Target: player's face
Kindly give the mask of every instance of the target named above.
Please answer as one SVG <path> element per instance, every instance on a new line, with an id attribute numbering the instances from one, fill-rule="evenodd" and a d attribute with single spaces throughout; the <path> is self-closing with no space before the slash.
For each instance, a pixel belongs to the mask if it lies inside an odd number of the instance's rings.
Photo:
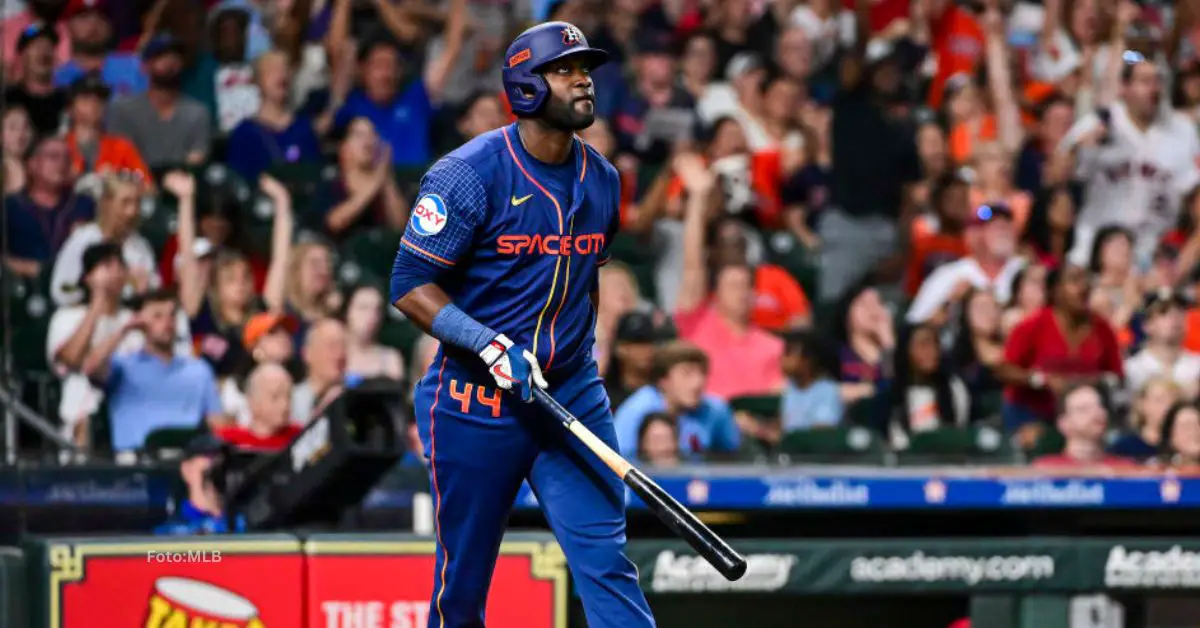
<path id="1" fill-rule="evenodd" d="M 568 131 L 577 131 L 590 127 L 595 118 L 595 102 L 594 87 L 589 70 L 584 61 L 576 56 L 557 61 L 546 66 L 542 71 L 550 91 L 542 116 L 543 121 L 552 128 Z"/>

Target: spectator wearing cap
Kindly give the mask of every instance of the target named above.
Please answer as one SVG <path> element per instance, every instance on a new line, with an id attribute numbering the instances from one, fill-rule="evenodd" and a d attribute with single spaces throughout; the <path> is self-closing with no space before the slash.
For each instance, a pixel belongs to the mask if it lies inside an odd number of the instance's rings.
<path id="1" fill-rule="evenodd" d="M 9 104 L 0 115 L 0 125 L 2 125 L 2 139 L 0 139 L 0 148 L 3 171 L 3 194 L 16 192 L 23 188 L 26 182 L 25 159 L 34 139 L 34 133 L 28 111 L 22 106 Z"/>
<path id="2" fill-rule="evenodd" d="M 338 146 L 338 175 L 321 188 L 315 219 L 320 221 L 319 228 L 333 238 L 340 240 L 363 228 L 382 226 L 391 229 L 402 229 L 408 217 L 408 206 L 396 182 L 391 155 L 395 149 L 381 138 L 377 129 L 368 117 L 357 117 L 341 130 L 345 133 Z"/>
<path id="3" fill-rule="evenodd" d="M 129 138 L 151 168 L 184 164 L 193 165 L 202 163 L 207 159 L 211 141 L 211 115 L 199 102 L 180 93 L 184 59 L 181 46 L 171 35 L 155 35 L 142 50 L 142 57 L 149 74 L 150 86 L 146 93 L 117 98 L 109 109 L 107 129 L 111 133 Z"/>
<path id="4" fill-rule="evenodd" d="M 1185 399 L 1194 399 L 1198 392 L 1197 387 L 1200 383 L 1200 355 L 1183 349 L 1185 310 L 1188 304 L 1184 298 L 1168 288 L 1148 294 L 1142 306 L 1145 341 L 1140 351 L 1124 361 L 1127 388 L 1132 392 L 1139 391 L 1151 378 L 1162 375 L 1169 378 L 1181 387 Z"/>
<path id="5" fill-rule="evenodd" d="M 338 319 L 328 318 L 312 324 L 306 333 L 301 356 L 306 370 L 306 378 L 293 389 L 292 404 L 292 421 L 303 427 L 312 417 L 315 409 L 340 393 L 346 374 L 347 363 L 346 348 L 346 329 Z"/>
<path id="6" fill-rule="evenodd" d="M 615 340 L 607 370 L 604 375 L 605 385 L 612 407 L 618 407 L 635 391 L 651 383 L 651 378 L 657 346 L 673 338 L 675 332 L 667 321 L 657 322 L 654 314 L 641 311 L 631 311 L 620 318 L 616 326 Z"/>
<path id="7" fill-rule="evenodd" d="M 1024 259 L 1016 255 L 1016 238 L 1011 211 L 1004 205 L 984 206 L 977 207 L 964 235 L 969 256 L 939 267 L 924 280 L 907 313 L 906 320 L 911 324 L 927 323 L 943 312 L 947 306 L 961 299 L 969 288 L 993 290 L 998 302 L 1006 303 L 1010 300 L 1013 278 L 1025 265 Z"/>
<path id="8" fill-rule="evenodd" d="M 927 220 L 914 222 L 909 249 L 909 260 L 905 278 L 905 293 L 910 297 L 915 297 L 923 282 L 939 267 L 964 257 L 968 254 L 964 233 L 969 223 L 975 220 L 969 201 L 969 183 L 955 172 L 947 172 L 935 180 L 930 191 L 929 201 L 932 211 Z"/>
<path id="9" fill-rule="evenodd" d="M 206 335 L 200 343 L 200 353 L 212 364 L 218 375 L 220 395 L 225 414 L 234 418 L 238 426 L 247 427 L 250 423 L 251 413 L 242 386 L 245 377 L 259 365 L 274 364 L 282 366 L 290 373 L 300 371 L 296 362 L 293 337 L 299 329 L 299 323 L 292 317 L 280 313 L 262 312 L 251 316 L 239 332 L 234 330 Z"/>
<path id="10" fill-rule="evenodd" d="M 619 152 L 632 154 L 645 163 L 661 163 L 666 159 L 675 144 L 691 137 L 695 126 L 694 101 L 690 94 L 676 82 L 676 60 L 670 47 L 669 33 L 642 28 L 635 41 L 636 53 L 632 60 L 633 74 L 612 114 Z"/>
<path id="11" fill-rule="evenodd" d="M 384 320 L 386 303 L 382 292 L 375 285 L 361 285 L 348 292 L 339 320 L 344 323 L 346 332 L 346 375 L 353 379 L 363 380 L 380 378 L 398 381 L 405 379 L 405 372 L 403 359 L 398 350 L 379 343 L 379 334 Z"/>
<path id="12" fill-rule="evenodd" d="M 261 92 L 254 79 L 254 69 L 248 59 L 247 44 L 250 15 L 248 8 L 242 1 L 220 3 L 209 15 L 209 46 L 216 64 L 214 76 L 217 130 L 222 135 L 229 133 L 244 120 L 254 115 L 261 105 Z"/>
<path id="13" fill-rule="evenodd" d="M 138 233 L 140 199 L 143 189 L 140 180 L 109 174 L 102 178 L 98 213 L 95 220 L 74 230 L 64 244 L 55 261 L 51 277 L 51 295 L 58 306 L 74 305 L 83 302 L 84 296 L 80 290 L 80 279 L 83 275 L 83 257 L 89 247 L 104 242 L 118 246 L 129 271 L 128 283 L 124 286 L 123 296 L 129 297 L 160 286 L 155 255 L 148 241 Z"/>
<path id="14" fill-rule="evenodd" d="M 751 52 L 742 52 L 717 67 L 723 68 L 725 81 L 710 85 L 697 105 L 697 112 L 702 121 L 711 125 L 721 118 L 731 117 L 740 122 L 752 112 L 756 112 L 761 105 L 762 87 L 767 77 L 767 73 L 761 57 Z"/>
<path id="15" fill-rule="evenodd" d="M 128 330 L 140 329 L 145 341 L 139 351 L 118 355 L 117 350 L 125 338 L 115 334 L 92 348 L 84 362 L 82 370 L 95 384 L 103 388 L 107 397 L 114 451 L 136 450 L 142 447 L 147 435 L 159 428 L 217 427 L 229 421 L 223 413 L 213 370 L 205 360 L 176 353 L 178 305 L 174 295 L 163 290 L 146 293 Z"/>
<path id="16" fill-rule="evenodd" d="M 81 445 L 87 445 L 87 418 L 99 408 L 102 393 L 92 387 L 80 372 L 88 352 L 113 336 L 121 339 L 114 352 L 120 355 L 138 350 L 141 339 L 130 333 L 135 327 L 133 312 L 121 305 L 121 297 L 128 278 L 128 269 L 122 256 L 122 248 L 117 244 L 98 242 L 90 245 L 82 252 L 78 284 L 71 292 L 78 298 L 75 304 L 57 308 L 50 320 L 47 336 L 47 357 L 56 374 L 64 380 L 59 407 L 59 417 L 69 438 Z"/>
<path id="17" fill-rule="evenodd" d="M 787 378 L 781 400 L 781 424 L 784 432 L 788 432 L 813 428 L 837 426 L 843 419 L 844 407 L 837 381 L 833 379 L 829 356 L 816 335 L 810 332 L 797 332 L 787 336 L 782 364 L 784 373 Z"/>
<path id="18" fill-rule="evenodd" d="M 5 196 L 4 207 L 9 233 L 7 250 L 3 251 L 4 264 L 15 273 L 26 276 L 36 276 L 44 265 L 50 264 L 74 229 L 93 220 L 95 216 L 95 204 L 89 196 L 75 194 L 72 188 L 73 182 L 70 172 L 70 153 L 66 142 L 56 136 L 37 140 L 26 161 L 27 184 L 21 191 Z"/>
<path id="19" fill-rule="evenodd" d="M 54 51 L 60 40 L 59 36 L 52 27 L 41 23 L 33 23 L 20 32 L 16 45 L 17 60 L 21 69 L 20 78 L 8 81 L 4 96 L 5 102 L 24 107 L 29 114 L 36 134 L 44 136 L 56 134 L 60 129 L 67 98 L 65 92 L 55 86 L 53 79 L 55 63 Z"/>
<path id="20" fill-rule="evenodd" d="M 79 77 L 70 87 L 69 126 L 65 138 L 71 151 L 72 168 L 76 176 L 92 173 L 110 173 L 136 181 L 143 186 L 149 186 L 152 182 L 152 176 L 136 146 L 125 137 L 106 132 L 103 126 L 110 90 L 98 74 L 86 74 Z"/>
<path id="21" fill-rule="evenodd" d="M 290 411 L 292 392 L 292 379 L 286 369 L 278 364 L 266 363 L 256 367 L 246 380 L 246 399 L 249 412 L 249 422 L 246 426 L 226 424 L 213 432 L 219 439 L 239 449 L 255 451 L 280 451 L 303 429 L 291 422 Z"/>
<path id="22" fill-rule="evenodd" d="M 434 103 L 439 101 L 448 72 L 462 46 L 448 46 L 442 57 L 421 76 L 409 62 L 403 61 L 399 50 L 391 41 L 379 39 L 362 44 L 358 55 L 360 86 L 350 92 L 334 120 L 334 128 L 345 128 L 356 118 L 364 117 L 370 121 L 391 150 L 391 162 L 398 167 L 418 167 L 427 164 L 433 158 L 429 131 L 433 119 Z M 454 2 L 458 12 L 465 11 L 460 2 Z M 454 22 L 461 30 L 460 18 L 454 18 Z"/>
<path id="23" fill-rule="evenodd" d="M 21 38 L 31 27 L 40 28 L 44 25 L 51 25 L 56 37 L 53 42 L 54 48 L 54 66 L 66 62 L 70 57 L 70 33 L 66 24 L 57 21 L 63 6 L 62 0 L 27 0 L 19 9 L 0 22 L 0 42 L 3 42 L 0 59 L 3 59 L 3 68 L 7 81 L 18 81 L 25 70 L 19 62 L 20 58 Z"/>
<path id="24" fill-rule="evenodd" d="M 822 247 L 822 263 L 818 283 L 821 292 L 817 300 L 823 303 L 836 302 L 841 294 L 873 271 L 883 271 L 884 277 L 899 267 L 900 235 L 898 221 L 912 208 L 911 189 L 921 178 L 919 156 L 909 127 L 897 119 L 896 103 L 904 101 L 903 79 L 905 68 L 900 48 L 887 42 L 869 46 L 868 2 L 857 0 L 855 45 L 840 60 L 839 89 L 834 101 L 831 127 L 832 155 L 831 186 L 831 206 L 824 210 L 818 226 Z"/>
<path id="25" fill-rule="evenodd" d="M 1047 277 L 1048 306 L 1031 315 L 1013 329 L 1006 343 L 1004 359 L 996 369 L 996 377 L 1006 385 L 1003 413 L 1006 428 L 1015 431 L 1021 428 L 1023 440 L 1030 442 L 1053 417 L 1056 398 L 1060 400 L 1067 389 L 1076 384 L 1096 385 L 1117 383 L 1124 377 L 1123 362 L 1115 331 L 1102 317 L 1089 308 L 1090 281 L 1086 270 L 1073 264 L 1051 271 Z"/>
<path id="26" fill-rule="evenodd" d="M 56 68 L 54 75 L 54 84 L 69 89 L 85 76 L 97 75 L 101 84 L 111 87 L 111 92 L 119 96 L 144 93 L 148 86 L 148 80 L 140 58 L 135 54 L 112 50 L 113 28 L 106 13 L 108 0 L 69 0 L 63 16 L 70 32 L 71 58 Z"/>
<path id="27" fill-rule="evenodd" d="M 1109 426 L 1109 413 L 1102 395 L 1096 386 L 1088 384 L 1077 384 L 1065 388 L 1062 392 L 1056 424 L 1065 441 L 1062 453 L 1041 456 L 1033 461 L 1033 467 L 1044 469 L 1075 469 L 1079 470 L 1127 468 L 1134 465 L 1128 459 L 1107 454 L 1104 448 L 1104 438 Z"/>
<path id="28" fill-rule="evenodd" d="M 293 221 L 290 195 L 281 183 L 266 175 L 262 175 L 260 186 L 263 193 L 272 203 L 271 258 L 261 299 L 256 289 L 253 269 L 250 260 L 235 249 L 218 250 L 210 266 L 204 259 L 205 248 L 197 236 L 195 212 L 195 183 L 190 175 L 172 171 L 165 177 L 164 186 L 179 198 L 179 264 L 178 283 L 182 308 L 191 322 L 193 336 L 200 341 L 209 334 L 237 338 L 241 328 L 254 313 L 261 311 L 282 312 L 285 307 L 285 279 L 291 256 Z"/>
<path id="29" fill-rule="evenodd" d="M 180 473 L 185 493 L 177 503 L 168 521 L 154 530 L 156 535 L 181 535 L 214 534 L 228 532 L 222 498 L 215 485 L 211 474 L 218 458 L 226 450 L 221 441 L 211 434 L 200 434 L 192 439 L 184 449 L 180 465 Z"/>
<path id="30" fill-rule="evenodd" d="M 285 53 L 273 49 L 255 60 L 255 78 L 261 98 L 257 112 L 243 120 L 234 128 L 229 138 L 226 150 L 228 165 L 246 181 L 255 181 L 262 173 L 270 171 L 272 167 L 286 164 L 320 162 L 322 158 L 320 146 L 312 121 L 307 116 L 294 114 L 289 100 L 292 84 L 290 63 Z"/>
<path id="31" fill-rule="evenodd" d="M 729 406 L 719 398 L 705 393 L 710 372 L 711 361 L 700 348 L 685 342 L 674 342 L 663 346 L 656 353 L 650 383 L 639 389 L 619 406 L 614 415 L 614 424 L 621 454 L 632 459 L 638 454 L 639 439 L 638 435 L 646 418 L 654 413 L 664 412 L 678 417 L 679 449 L 685 456 L 694 457 L 710 452 L 734 452 L 740 445 L 741 436 Z"/>

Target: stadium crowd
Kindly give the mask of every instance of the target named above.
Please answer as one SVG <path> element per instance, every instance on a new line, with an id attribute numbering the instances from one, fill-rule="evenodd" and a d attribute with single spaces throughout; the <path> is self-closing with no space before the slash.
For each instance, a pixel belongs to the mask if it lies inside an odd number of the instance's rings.
<path id="1" fill-rule="evenodd" d="M 1200 311 L 1192 303 L 1200 288 L 1200 2 L 1109 0 L 546 0 L 135 0 L 10 0 L 3 18 L 4 343 L 25 395 L 82 447 L 120 452 L 144 448 L 157 430 L 207 425 L 221 438 L 245 447 L 279 447 L 339 391 L 375 380 L 410 383 L 423 376 L 437 347 L 388 306 L 385 281 L 422 172 L 444 151 L 511 120 L 499 79 L 504 46 L 528 24 L 550 18 L 573 22 L 615 59 L 595 72 L 598 121 L 581 135 L 619 167 L 622 183 L 622 230 L 601 273 L 595 356 L 609 389 L 623 452 L 656 465 L 780 452 L 813 453 L 835 433 L 834 450 L 862 451 L 871 440 L 894 452 L 930 445 L 930 434 L 999 432 L 1037 466 L 1110 468 L 1200 465 Z"/>

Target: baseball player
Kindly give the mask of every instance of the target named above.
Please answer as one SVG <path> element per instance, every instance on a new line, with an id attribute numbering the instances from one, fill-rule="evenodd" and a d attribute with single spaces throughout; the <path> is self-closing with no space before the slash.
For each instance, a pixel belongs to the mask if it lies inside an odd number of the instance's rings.
<path id="1" fill-rule="evenodd" d="M 509 512 L 522 481 L 528 480 L 565 554 L 591 627 L 636 628 L 655 625 L 632 564 L 625 555 L 625 505 L 623 484 L 532 400 L 534 385 L 546 389 L 609 446 L 618 448 L 609 403 L 592 354 L 599 268 L 618 226 L 618 176 L 613 166 L 574 135 L 594 121 L 594 94 L 590 71 L 607 60 L 606 52 L 590 47 L 579 29 L 565 22 L 549 22 L 526 30 L 509 46 L 504 61 L 503 84 L 518 122 L 478 136 L 441 159 L 427 172 L 397 254 L 391 278 L 391 301 L 419 326 L 442 342 L 432 367 L 415 389 L 415 415 L 431 473 L 437 548 L 429 627 L 436 628 L 482 627 L 488 588 Z"/>
<path id="2" fill-rule="evenodd" d="M 1076 177 L 1086 181 L 1084 200 L 1077 219 L 1075 247 L 1069 256 L 1073 262 L 1087 266 L 1095 234 L 1106 225 L 1121 225 L 1136 234 L 1135 251 L 1138 262 L 1147 266 L 1163 233 L 1176 224 L 1182 198 L 1200 182 L 1197 160 L 1200 155 L 1200 139 L 1195 126 L 1185 116 L 1162 106 L 1162 79 L 1156 66 L 1136 52 L 1126 52 L 1122 58 L 1121 101 L 1082 117 L 1067 134 L 1060 149 L 1075 152 L 1077 158 Z"/>

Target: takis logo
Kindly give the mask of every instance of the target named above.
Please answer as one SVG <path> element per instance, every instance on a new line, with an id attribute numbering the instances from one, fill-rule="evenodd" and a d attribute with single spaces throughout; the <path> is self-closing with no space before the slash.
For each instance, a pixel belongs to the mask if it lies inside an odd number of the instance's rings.
<path id="1" fill-rule="evenodd" d="M 435 194 L 429 194 L 420 198 L 413 211 L 411 223 L 415 232 L 422 236 L 430 236 L 438 234 L 445 227 L 448 217 L 445 203 L 441 197 Z"/>
<path id="2" fill-rule="evenodd" d="M 216 626 L 234 628 L 264 628 L 256 605 L 244 597 L 226 589 L 195 579 L 179 577 L 162 577 L 157 579 L 148 604 L 145 628 L 162 628 L 208 626 Z"/>

